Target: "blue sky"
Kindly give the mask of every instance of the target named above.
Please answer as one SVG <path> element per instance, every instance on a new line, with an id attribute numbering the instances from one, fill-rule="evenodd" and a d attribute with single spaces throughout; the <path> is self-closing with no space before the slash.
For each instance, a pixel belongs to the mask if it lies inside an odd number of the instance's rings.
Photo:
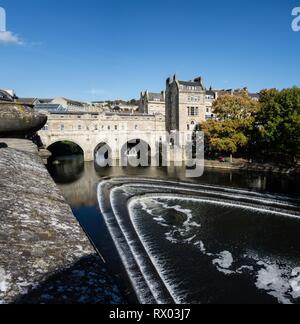
<path id="1" fill-rule="evenodd" d="M 0 0 L 0 7 L 4 7 L 7 13 L 7 30 L 18 36 L 22 44 L 0 44 L 0 88 L 14 88 L 19 96 L 49 97 L 62 96 L 84 100 L 122 98 L 126 99 L 138 97 L 141 90 L 160 91 L 164 88 L 166 78 L 175 72 L 180 79 L 191 79 L 199 75 L 203 75 L 206 87 L 229 88 L 248 86 L 251 91 L 272 87 L 282 88 L 296 85 L 300 87 L 300 33 L 293 32 L 291 26 L 292 19 L 291 12 L 294 7 L 300 7 L 300 0 L 210 0 L 87 0 L 83 2 L 68 0 Z"/>

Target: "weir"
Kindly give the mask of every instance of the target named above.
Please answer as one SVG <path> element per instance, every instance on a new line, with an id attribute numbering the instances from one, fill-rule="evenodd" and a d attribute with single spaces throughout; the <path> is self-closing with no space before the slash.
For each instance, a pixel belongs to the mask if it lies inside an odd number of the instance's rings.
<path id="1" fill-rule="evenodd" d="M 246 302 L 259 299 L 263 303 L 295 303 L 299 302 L 297 293 L 291 293 L 291 282 L 293 282 L 293 270 L 298 268 L 296 253 L 290 246 L 298 246 L 298 235 L 292 236 L 275 252 L 272 238 L 284 239 L 286 230 L 300 227 L 300 201 L 297 197 L 266 194 L 231 188 L 146 178 L 134 178 L 124 177 L 104 180 L 99 184 L 98 191 L 99 204 L 110 232 L 140 300 L 145 302 L 153 300 L 157 303 L 185 303 L 236 302 L 241 298 Z M 239 287 L 243 287 L 243 297 L 238 289 L 227 296 L 228 287 Z M 266 278 L 273 278 L 271 282 Z M 238 281 L 238 285 L 232 286 Z"/>

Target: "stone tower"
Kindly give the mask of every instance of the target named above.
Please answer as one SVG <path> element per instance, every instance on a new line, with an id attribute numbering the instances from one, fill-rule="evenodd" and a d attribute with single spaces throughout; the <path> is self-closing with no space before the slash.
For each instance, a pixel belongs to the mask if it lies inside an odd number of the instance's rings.
<path id="1" fill-rule="evenodd" d="M 195 126 L 205 121 L 206 113 L 206 104 L 205 100 L 206 96 L 206 91 L 201 76 L 193 80 L 195 81 L 181 81 L 176 78 L 176 74 L 173 77 L 166 80 L 166 128 L 168 132 L 174 131 L 178 131 L 182 132 L 191 131 L 195 128 Z"/>

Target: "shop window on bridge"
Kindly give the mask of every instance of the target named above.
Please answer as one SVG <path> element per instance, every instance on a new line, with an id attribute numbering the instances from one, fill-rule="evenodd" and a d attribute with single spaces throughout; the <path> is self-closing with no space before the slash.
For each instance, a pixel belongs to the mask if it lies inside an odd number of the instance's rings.
<path id="1" fill-rule="evenodd" d="M 78 130 L 81 130 L 82 128 L 82 126 L 80 125 L 78 125 Z"/>
<path id="2" fill-rule="evenodd" d="M 63 124 L 60 126 L 61 131 L 64 131 L 65 127 Z"/>
<path id="3" fill-rule="evenodd" d="M 108 130 L 112 129 L 110 128 L 112 127 L 108 126 Z"/>
<path id="4" fill-rule="evenodd" d="M 116 124 L 115 126 L 115 130 L 117 131 L 118 130 L 118 126 Z"/>

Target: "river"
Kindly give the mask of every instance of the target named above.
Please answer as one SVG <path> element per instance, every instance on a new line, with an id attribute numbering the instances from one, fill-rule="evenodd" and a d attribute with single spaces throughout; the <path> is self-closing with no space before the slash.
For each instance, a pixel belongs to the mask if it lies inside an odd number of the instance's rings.
<path id="1" fill-rule="evenodd" d="M 259 303 L 264 304 L 275 303 L 300 303 L 300 289 L 297 288 L 300 271 L 300 200 L 300 177 L 286 175 L 262 174 L 254 172 L 207 170 L 200 179 L 185 179 L 185 169 L 177 167 L 161 168 L 98 168 L 92 163 L 84 163 L 79 158 L 67 157 L 61 159 L 59 164 L 51 164 L 48 168 L 80 223 L 108 264 L 109 269 L 117 276 L 130 302 L 135 302 L 135 295 L 140 303 L 246 303 Z M 97 195 L 97 187 L 101 181 L 101 186 Z"/>

